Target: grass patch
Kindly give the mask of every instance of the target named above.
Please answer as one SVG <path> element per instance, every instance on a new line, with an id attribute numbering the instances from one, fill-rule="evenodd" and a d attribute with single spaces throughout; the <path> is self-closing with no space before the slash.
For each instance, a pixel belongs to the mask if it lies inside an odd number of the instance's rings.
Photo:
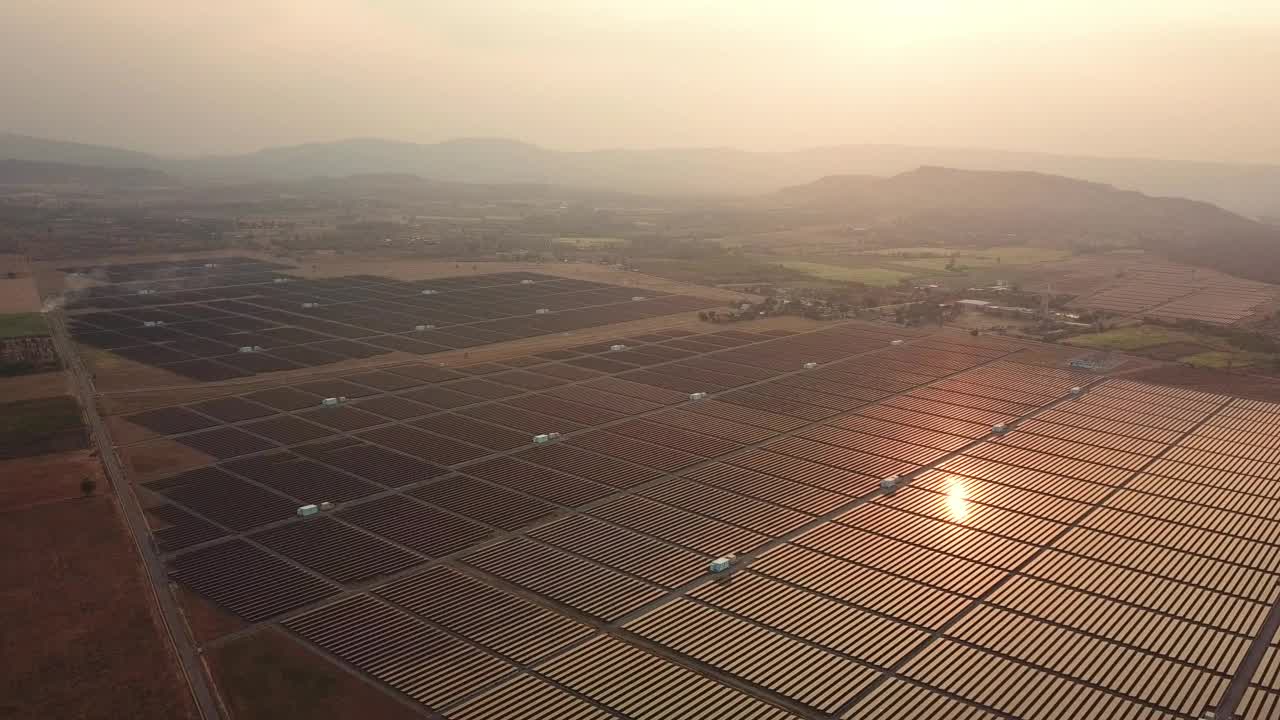
<path id="1" fill-rule="evenodd" d="M 1208 351 L 1181 358 L 1181 361 L 1192 365 L 1196 367 L 1220 369 L 1250 367 L 1267 364 L 1274 361 L 1275 356 L 1263 353 L 1244 352 Z"/>
<path id="2" fill-rule="evenodd" d="M 771 263 L 738 256 L 720 256 L 711 258 L 684 259 L 672 258 L 636 258 L 630 263 L 641 272 L 678 281 L 704 285 L 762 283 L 780 283 L 807 279 L 805 274 L 782 266 L 778 263 Z"/>
<path id="3" fill-rule="evenodd" d="M 48 326 L 43 313 L 16 313 L 14 314 L 0 314 L 0 339 L 8 338 L 34 336 L 44 336 L 49 334 Z"/>
<path id="4" fill-rule="evenodd" d="M 1118 328 L 1101 333 L 1081 335 L 1070 338 L 1067 343 L 1075 346 L 1102 350 L 1133 351 L 1170 343 L 1217 344 L 1206 342 L 1206 338 L 1191 333 L 1150 325 L 1140 325 L 1129 327 Z"/>
<path id="5" fill-rule="evenodd" d="M 877 256 L 898 265 L 934 272 L 944 272 L 952 261 L 957 270 L 1023 265 L 1061 261 L 1071 254 L 1057 249 L 1024 246 L 999 246 L 988 248 L 895 248 L 876 251 Z M 899 253 L 926 254 L 931 257 L 907 258 L 894 257 Z"/>
<path id="6" fill-rule="evenodd" d="M 876 267 L 850 267 L 800 261 L 783 261 L 782 265 L 787 269 L 796 271 L 819 279 L 840 282 L 851 282 L 883 287 L 896 285 L 901 279 L 913 277 L 910 273 Z"/>

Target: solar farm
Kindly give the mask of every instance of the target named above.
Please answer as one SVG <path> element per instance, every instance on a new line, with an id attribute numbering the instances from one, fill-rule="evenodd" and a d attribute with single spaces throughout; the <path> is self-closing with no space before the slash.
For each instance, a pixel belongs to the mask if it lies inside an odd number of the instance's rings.
<path id="1" fill-rule="evenodd" d="M 92 286 L 72 303 L 71 331 L 77 342 L 196 381 L 215 381 L 319 366 L 399 352 L 424 355 L 702 309 L 716 305 L 704 299 L 534 273 L 504 273 L 409 282 L 369 276 L 353 276 L 312 281 L 277 272 L 286 266 L 243 258 L 175 267 L 162 263 L 136 263 L 103 269 L 111 284 Z"/>
<path id="2" fill-rule="evenodd" d="M 158 443 L 180 446 L 199 462 L 135 479 L 170 579 L 244 622 L 243 633 L 271 626 L 427 715 L 464 720 L 527 718 L 1203 718 L 1225 707 L 1246 719 L 1273 717 L 1280 705 L 1280 612 L 1276 592 L 1280 405 L 1111 378 L 1046 361 L 1045 346 L 995 337 L 854 322 L 826 323 L 805 331 L 674 327 L 467 365 L 433 363 L 429 353 L 688 311 L 708 301 L 658 293 L 533 273 L 503 273 L 404 283 L 371 276 L 278 283 L 280 268 L 244 261 L 212 283 L 207 274 L 158 280 L 171 266 L 119 268 L 68 317 L 80 341 L 224 386 L 225 395 L 148 409 L 123 418 Z M 390 347 L 427 357 L 238 387 L 244 379 L 286 363 L 322 368 L 339 346 Z M 548 308 L 550 313 L 498 316 L 513 306 Z M 431 316 L 429 340 L 411 327 Z"/>
<path id="3" fill-rule="evenodd" d="M 1259 307 L 1276 299 L 1276 286 L 1236 278 L 1209 270 L 1173 263 L 1145 263 L 1123 268 L 1123 279 L 1074 301 L 1079 307 L 1123 315 L 1138 315 L 1170 320 L 1193 320 L 1211 324 L 1227 326 L 1236 324 L 1252 315 Z M 1114 272 L 1115 264 L 1095 261 L 1070 264 L 1069 269 L 1077 273 L 1096 265 L 1096 269 Z"/>

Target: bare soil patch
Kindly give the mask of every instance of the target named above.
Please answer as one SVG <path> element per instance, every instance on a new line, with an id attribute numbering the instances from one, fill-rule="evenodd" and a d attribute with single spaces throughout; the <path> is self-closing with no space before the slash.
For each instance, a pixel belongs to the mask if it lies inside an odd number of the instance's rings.
<path id="1" fill-rule="evenodd" d="M 80 482 L 85 478 L 94 479 L 100 493 L 108 490 L 98 457 L 90 449 L 71 452 L 0 461 L 0 511 L 46 502 L 80 497 Z"/>
<path id="2" fill-rule="evenodd" d="M 77 351 L 94 378 L 94 385 L 101 393 L 140 387 L 158 387 L 188 384 L 192 384 L 197 381 L 157 367 L 147 365 L 130 360 L 105 350 L 77 344 Z"/>
<path id="3" fill-rule="evenodd" d="M 55 371 L 11 377 L 0 378 L 0 400 L 5 402 L 58 396 L 70 394 L 67 377 L 63 371 Z"/>
<path id="4" fill-rule="evenodd" d="M 215 459 L 182 444 L 166 439 L 159 439 L 118 449 L 121 459 L 128 469 L 129 476 L 135 483 L 144 482 L 213 463 Z"/>
<path id="5" fill-rule="evenodd" d="M 209 642 L 247 627 L 244 621 L 222 610 L 195 593 L 182 586 L 174 584 L 172 589 L 176 598 L 180 604 L 193 640 L 201 646 Z"/>
<path id="6" fill-rule="evenodd" d="M 0 693 L 0 717 L 45 720 L 52 718 L 130 718 L 164 720 L 195 717 L 187 689 L 171 655 L 154 612 L 136 551 L 124 528 L 112 496 L 101 494 L 92 497 L 67 499 L 0 510 L 0 598 L 0 666 L 5 668 L 4 686 Z M 4 471 L 0 477 L 7 501 L 29 499 L 32 488 L 13 487 L 16 477 Z M 44 488 L 50 496 L 66 494 L 64 481 L 49 481 Z M 80 469 L 76 463 L 72 478 L 78 484 Z"/>
<path id="7" fill-rule="evenodd" d="M 131 445 L 155 439 L 161 437 L 158 433 L 126 420 L 122 416 L 114 415 L 103 418 L 113 442 L 120 446 Z"/>
<path id="8" fill-rule="evenodd" d="M 1264 376 L 1232 373 L 1221 370 L 1197 368 L 1180 365 L 1163 365 L 1127 375 L 1129 379 L 1190 389 L 1205 392 L 1218 393 L 1267 402 L 1280 402 L 1280 380 Z"/>
<path id="9" fill-rule="evenodd" d="M 270 628 L 231 642 L 208 652 L 206 656 L 222 697 L 234 720 L 281 720 L 287 718 L 307 718 L 311 720 L 345 720 L 351 718 L 376 718 L 383 720 L 419 719 L 427 715 L 425 709 L 418 711 L 398 701 L 305 647 L 279 630 Z"/>
<path id="10" fill-rule="evenodd" d="M 0 258 L 0 314 L 13 313 L 38 312 L 41 308 L 41 303 L 34 279 L 26 262 L 21 256 L 3 254 Z M 14 278 L 7 277 L 10 272 L 16 274 Z"/>

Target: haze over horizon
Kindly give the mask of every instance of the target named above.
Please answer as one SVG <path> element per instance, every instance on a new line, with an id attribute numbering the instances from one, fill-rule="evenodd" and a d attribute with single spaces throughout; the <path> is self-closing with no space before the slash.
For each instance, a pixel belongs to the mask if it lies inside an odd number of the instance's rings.
<path id="1" fill-rule="evenodd" d="M 267 147 L 362 136 L 431 143 L 458 137 L 505 137 L 566 150 L 702 146 L 773 150 L 844 144 L 892 144 L 1251 163 L 1280 163 L 1280 94 L 1274 84 L 1280 64 L 1280 5 L 1254 0 L 1233 3 L 1230 9 L 1203 0 L 1039 2 L 915 0 L 799 3 L 660 0 L 602 5 L 581 0 L 500 0 L 475 7 L 394 0 L 231 0 L 177 14 L 158 0 L 123 0 L 111 3 L 19 0 L 0 29 L 0 61 L 12 71 L 0 76 L 0 130 L 181 155 L 240 153 Z"/>

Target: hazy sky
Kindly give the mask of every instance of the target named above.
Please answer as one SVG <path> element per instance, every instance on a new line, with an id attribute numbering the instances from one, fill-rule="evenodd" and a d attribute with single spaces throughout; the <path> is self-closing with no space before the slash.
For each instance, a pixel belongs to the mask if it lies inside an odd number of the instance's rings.
<path id="1" fill-rule="evenodd" d="M 566 149 L 705 145 L 776 149 L 846 143 L 900 143 L 1280 163 L 1280 0 L 505 0 L 45 0 L 4 0 L 0 18 L 0 129 L 164 152 L 201 153 L 251 150 L 270 145 L 370 136 L 430 142 L 461 136 L 504 136 Z"/>

